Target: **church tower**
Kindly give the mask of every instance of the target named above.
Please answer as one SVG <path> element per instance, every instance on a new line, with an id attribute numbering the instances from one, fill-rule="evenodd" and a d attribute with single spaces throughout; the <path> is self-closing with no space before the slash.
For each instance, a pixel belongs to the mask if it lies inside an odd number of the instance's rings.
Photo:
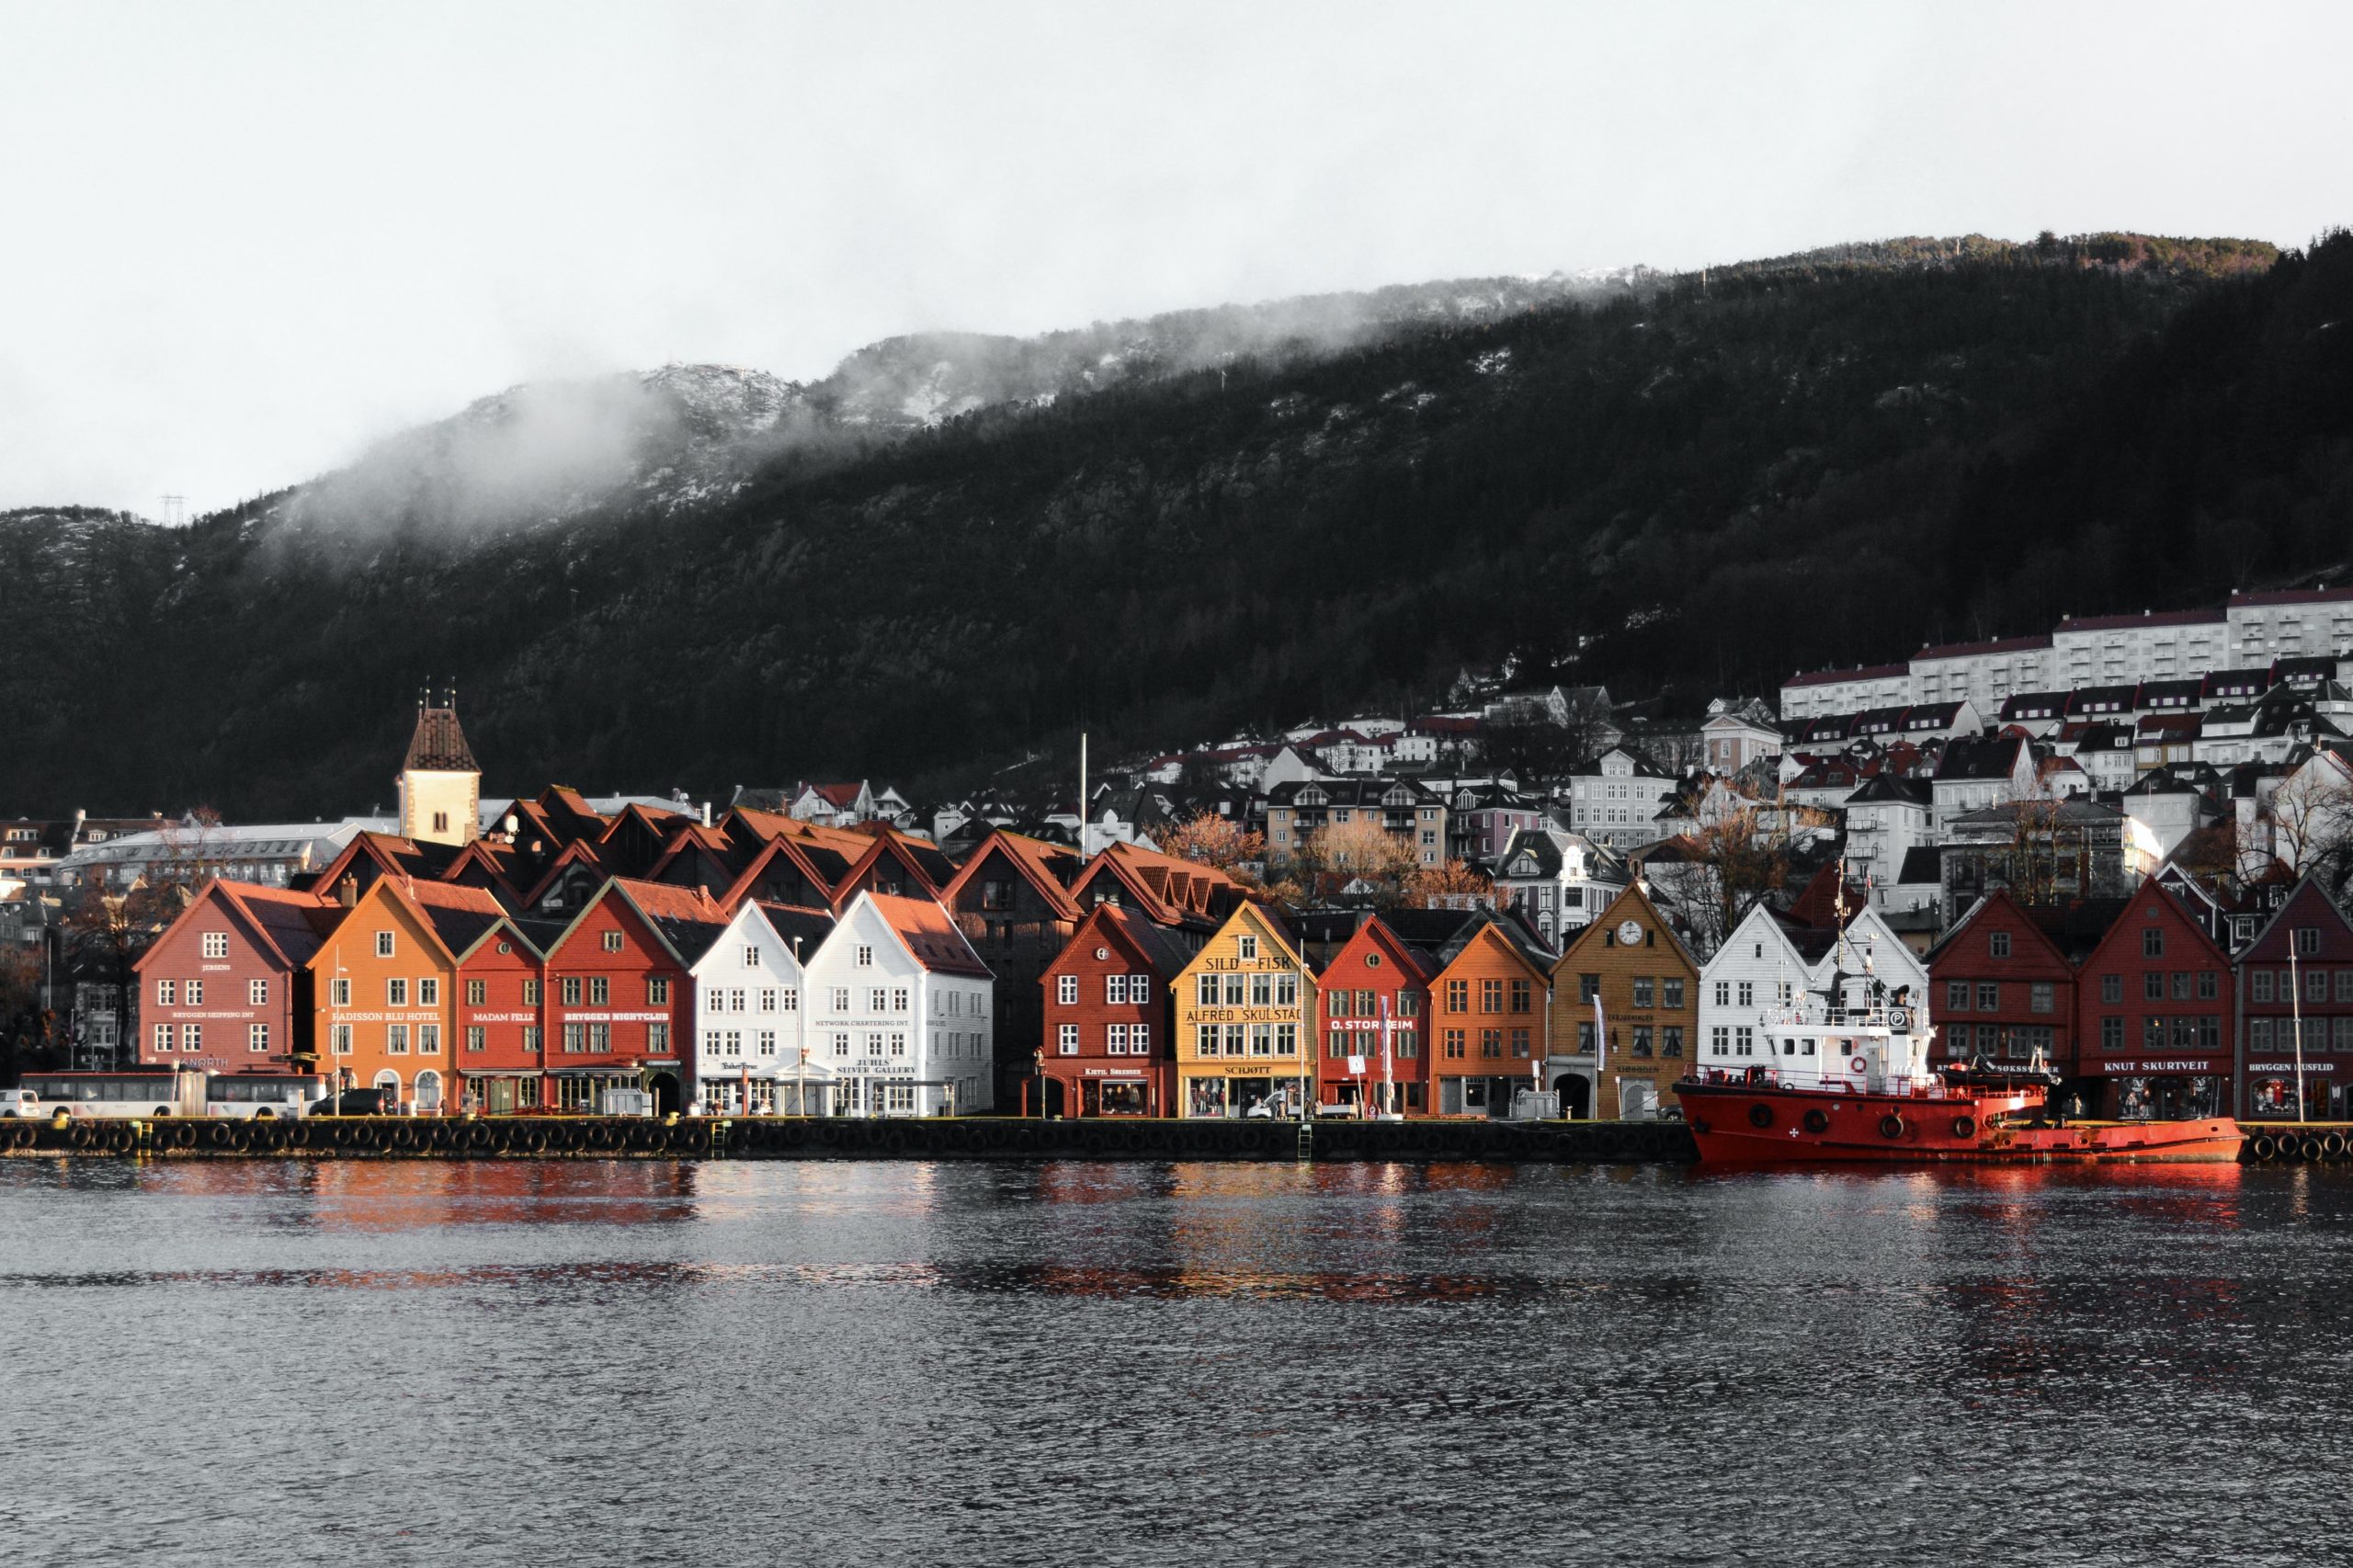
<path id="1" fill-rule="evenodd" d="M 415 841 L 461 846 L 478 836 L 480 770 L 457 720 L 454 689 L 438 695 L 429 690 L 420 697 L 416 724 L 399 780 L 400 835 Z"/>

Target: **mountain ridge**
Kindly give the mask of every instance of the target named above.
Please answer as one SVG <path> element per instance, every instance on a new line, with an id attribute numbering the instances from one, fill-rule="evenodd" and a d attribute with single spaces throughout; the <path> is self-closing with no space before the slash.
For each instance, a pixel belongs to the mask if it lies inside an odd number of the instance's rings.
<path id="1" fill-rule="evenodd" d="M 2339 360 L 2281 351 L 2280 323 L 2353 300 L 2341 236 L 2256 270 L 2268 247 L 2213 243 L 1919 244 L 1894 259 L 1790 258 L 1620 286 L 1481 318 L 1410 321 L 1338 347 L 1279 337 L 1259 354 L 1196 353 L 1072 395 L 1012 397 L 887 431 L 843 426 L 807 387 L 775 398 L 779 426 L 807 401 L 823 437 L 763 454 L 674 508 L 617 485 L 551 518 L 449 541 L 424 527 L 308 537 L 284 520 L 282 496 L 205 517 L 167 540 L 119 521 L 0 526 L 0 560 L 53 582 L 30 538 L 45 528 L 98 562 L 52 687 L 10 676 L 25 745 L 0 778 L 20 810 L 209 801 L 246 814 L 364 804 L 385 794 L 400 721 L 424 678 L 456 679 L 498 788 L 567 777 L 602 790 L 879 771 L 939 790 L 1088 725 L 1103 746 L 1165 747 L 1340 708 L 1428 701 L 1461 664 L 1501 658 L 1688 699 L 1768 689 L 1796 666 L 1896 655 L 1984 617 L 2030 627 L 2050 593 L 2131 605 L 2341 557 Z M 2234 450 L 2252 489 L 2232 528 L 2244 561 L 2105 569 L 2095 545 L 2120 525 L 2102 486 L 2146 489 L 2136 422 L 2165 415 L 2178 462 L 2245 434 L 2246 390 L 2283 416 L 2260 449 Z M 969 380 L 1074 373 L 1100 338 L 990 360 Z M 2079 449 L 2068 516 L 2029 494 L 2068 445 Z M 893 398 L 938 346 L 911 338 L 870 395 Z M 2191 472 L 2187 493 L 2234 495 L 2234 474 Z M 2008 559 L 2060 552 L 2024 580 Z"/>

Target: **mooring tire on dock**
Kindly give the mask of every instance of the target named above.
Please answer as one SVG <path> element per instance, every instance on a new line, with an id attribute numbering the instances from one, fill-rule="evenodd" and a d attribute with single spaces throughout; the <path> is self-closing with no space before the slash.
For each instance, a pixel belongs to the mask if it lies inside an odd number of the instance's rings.
<path id="1" fill-rule="evenodd" d="M 2243 1147 L 2245 1153 L 2255 1163 L 2268 1163 L 2273 1159 L 2277 1151 L 2273 1139 L 2268 1134 L 2259 1133 L 2244 1142 Z"/>
<path id="2" fill-rule="evenodd" d="M 1626 1153 L 1624 1135 L 1616 1130 L 1610 1129 L 1599 1131 L 1594 1142 L 1595 1155 L 1597 1160 L 1607 1163 L 1616 1162 L 1622 1158 Z"/>
<path id="3" fill-rule="evenodd" d="M 2346 1152 L 2346 1141 L 2341 1133 L 2331 1131 L 2322 1136 L 2323 1156 L 2331 1161 L 2342 1158 Z"/>
<path id="4" fill-rule="evenodd" d="M 2306 1137 L 2299 1145 L 2299 1154 L 2301 1159 L 2309 1163 L 2317 1163 L 2323 1158 L 2324 1153 L 2321 1140 L 2316 1137 Z"/>

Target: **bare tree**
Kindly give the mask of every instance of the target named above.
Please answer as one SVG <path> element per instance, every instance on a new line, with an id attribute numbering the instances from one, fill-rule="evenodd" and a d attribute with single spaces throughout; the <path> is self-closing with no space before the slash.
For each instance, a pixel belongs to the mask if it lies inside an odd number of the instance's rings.
<path id="1" fill-rule="evenodd" d="M 2270 796 L 2268 806 L 2276 855 L 2299 874 L 2317 873 L 2332 886 L 2342 884 L 2353 861 L 2353 771 L 2334 751 L 2319 750 L 2280 782 Z"/>

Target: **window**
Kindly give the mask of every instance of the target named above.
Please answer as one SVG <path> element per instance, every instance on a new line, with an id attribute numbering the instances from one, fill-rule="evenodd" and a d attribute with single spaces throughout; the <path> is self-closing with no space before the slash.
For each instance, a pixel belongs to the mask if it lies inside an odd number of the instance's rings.
<path id="1" fill-rule="evenodd" d="M 2101 1018 L 2101 1048 L 2109 1052 L 2120 1051 L 2125 1049 L 2125 1020 L 2120 1017 L 2109 1016 Z"/>
<path id="2" fill-rule="evenodd" d="M 1219 1005 L 1219 975 L 1206 972 L 1197 976 L 1197 1004 L 1205 1006 L 1214 1006 Z M 1074 980 L 1073 999 L 1075 994 Z"/>
<path id="3" fill-rule="evenodd" d="M 1419 1014 L 1419 992 L 1403 991 L 1396 994 L 1397 1017 L 1401 1018 L 1417 1017 Z"/>
<path id="4" fill-rule="evenodd" d="M 1269 973 L 1256 973 L 1249 977 L 1250 1004 L 1255 1006 L 1270 1006 L 1273 1003 L 1273 976 Z"/>
<path id="5" fill-rule="evenodd" d="M 2292 930 L 2294 953 L 2299 957 L 2314 956 L 2320 951 L 2320 929 L 2316 927 L 2297 927 Z"/>
<path id="6" fill-rule="evenodd" d="M 2165 934 L 2162 928 L 2153 926 L 2144 929 L 2143 933 L 2143 951 L 2144 957 L 2156 958 L 2164 956 L 2165 949 Z"/>
<path id="7" fill-rule="evenodd" d="M 1979 982 L 1976 986 L 1977 1006 L 1980 1011 L 1991 1012 L 1999 1010 L 1999 984 L 1994 982 Z"/>
<path id="8" fill-rule="evenodd" d="M 2101 1000 L 2109 1004 L 2120 1003 L 2123 998 L 2123 988 L 2122 976 L 2115 972 L 2101 976 Z"/>
<path id="9" fill-rule="evenodd" d="M 1589 1004 L 1599 996 L 1599 976 L 1596 973 L 1579 973 L 1580 1002 Z"/>
<path id="10" fill-rule="evenodd" d="M 1685 980 L 1680 977 L 1668 977 L 1662 981 L 1662 995 L 1661 1006 L 1667 1009 L 1681 1009 L 1685 1005 Z M 1679 1040 L 1680 1030 L 1677 1029 L 1673 1031 Z M 1680 1055 L 1678 1050 L 1671 1054 Z"/>
<path id="11" fill-rule="evenodd" d="M 1969 1011 L 1971 998 L 1971 989 L 1968 982 L 1951 980 L 1947 986 L 1947 1006 L 1949 1011 Z"/>
<path id="12" fill-rule="evenodd" d="M 609 979 L 606 976 L 599 975 L 588 977 L 587 987 L 588 1004 L 592 1006 L 606 1006 L 609 1004 Z"/>
<path id="13" fill-rule="evenodd" d="M 329 1027 L 331 1054 L 338 1056 L 347 1056 L 353 1054 L 353 1027 L 347 1024 L 336 1024 Z"/>
<path id="14" fill-rule="evenodd" d="M 465 1033 L 465 1049 L 470 1053 L 483 1051 L 486 1048 L 486 1028 L 482 1026 L 467 1026 Z"/>
<path id="15" fill-rule="evenodd" d="M 671 1000 L 670 993 L 671 982 L 667 977 L 653 977 L 647 981 L 647 1002 L 650 1006 L 667 1006 Z"/>
<path id="16" fill-rule="evenodd" d="M 893 1031 L 889 1036 L 889 1054 L 894 1057 L 904 1057 L 907 1052 L 907 1037 L 904 1031 Z"/>
<path id="17" fill-rule="evenodd" d="M 248 1001 L 250 1006 L 267 1006 L 268 996 L 268 982 L 265 979 L 255 979 L 248 982 Z"/>
<path id="18" fill-rule="evenodd" d="M 386 1052 L 392 1055 L 406 1055 L 409 1051 L 409 1028 L 404 1024 L 392 1024 L 386 1027 Z"/>
<path id="19" fill-rule="evenodd" d="M 176 983 L 169 980 L 159 980 L 156 983 L 156 1001 L 159 1006 L 172 1006 L 176 1004 Z"/>
<path id="20" fill-rule="evenodd" d="M 1128 1027 L 1124 1024 L 1111 1024 L 1106 1028 L 1106 1052 L 1110 1055 L 1126 1055 L 1128 1049 Z"/>
<path id="21" fill-rule="evenodd" d="M 1714 1005 L 1721 1007 L 1731 1006 L 1731 983 L 1720 981 L 1714 983 Z"/>
<path id="22" fill-rule="evenodd" d="M 1347 1017 L 1349 1014 L 1350 994 L 1347 990 L 1336 989 L 1326 993 L 1325 1000 L 1327 1017 Z"/>
<path id="23" fill-rule="evenodd" d="M 527 978 L 522 983 L 522 999 L 525 1004 L 530 1006 L 539 1006 L 542 999 L 542 982 L 537 978 Z"/>
<path id="24" fill-rule="evenodd" d="M 1263 1056 L 1272 1054 L 1271 1030 L 1267 1024 L 1249 1025 L 1249 1049 L 1251 1054 Z"/>
<path id="25" fill-rule="evenodd" d="M 199 980 L 190 980 L 186 983 L 185 991 L 187 1004 L 190 1006 L 202 1006 L 204 992 L 204 983 Z"/>
<path id="26" fill-rule="evenodd" d="M 408 981 L 404 978 L 387 978 L 386 984 L 386 1002 L 388 1006 L 406 1006 L 408 1002 Z"/>
<path id="27" fill-rule="evenodd" d="M 1130 1026 L 1130 1046 L 1131 1055 L 1149 1055 L 1150 1026 L 1140 1023 Z M 976 1048 L 978 1037 L 974 1036 Z"/>
<path id="28" fill-rule="evenodd" d="M 417 1027 L 417 1050 L 419 1054 L 438 1054 L 440 1048 L 440 1027 L 437 1024 L 422 1024 Z"/>
<path id="29" fill-rule="evenodd" d="M 169 1024 L 158 1024 L 153 1026 L 153 1049 L 157 1053 L 170 1053 L 173 1050 L 174 1028 Z"/>
<path id="30" fill-rule="evenodd" d="M 1461 1028 L 1447 1028 L 1443 1034 L 1443 1055 L 1449 1060 L 1460 1060 L 1466 1056 L 1466 1032 Z"/>
<path id="31" fill-rule="evenodd" d="M 1755 1001 L 1754 983 L 1745 981 L 1737 983 L 1737 1004 L 1744 1007 L 1753 1006 Z"/>
<path id="32" fill-rule="evenodd" d="M 1469 983 L 1467 980 L 1449 980 L 1447 983 L 1447 1010 L 1450 1013 L 1463 1013 L 1469 1010 Z"/>
<path id="33" fill-rule="evenodd" d="M 566 1006 L 577 1006 L 582 1002 L 584 988 L 582 979 L 577 976 L 564 976 L 560 980 L 560 994 L 563 1004 Z"/>
<path id="34" fill-rule="evenodd" d="M 256 1024 L 248 1026 L 248 1051 L 254 1053 L 266 1053 L 269 1048 L 269 1029 L 267 1024 Z"/>
<path id="35" fill-rule="evenodd" d="M 374 933 L 375 956 L 381 958 L 389 958 L 394 956 L 394 933 L 387 929 Z"/>
<path id="36" fill-rule="evenodd" d="M 1486 1059 L 1500 1059 L 1502 1055 L 1502 1030 L 1495 1028 L 1482 1028 L 1481 1033 L 1481 1056 Z"/>
<path id="37" fill-rule="evenodd" d="M 1201 1057 L 1214 1057 L 1220 1054 L 1220 1028 L 1212 1023 L 1197 1026 L 1196 1038 L 1196 1054 Z"/>
<path id="38" fill-rule="evenodd" d="M 2248 1020 L 2248 1036 L 2247 1044 L 2251 1051 L 2260 1051 L 2271 1049 L 2273 1042 L 2273 1021 L 2267 1017 L 2257 1017 Z"/>
<path id="39" fill-rule="evenodd" d="M 1142 1005 L 1151 1001 L 1151 978 L 1148 974 L 1132 973 L 1128 976 L 1128 1001 L 1130 1005 Z"/>
<path id="40" fill-rule="evenodd" d="M 757 1054 L 771 1057 L 777 1053 L 777 1033 L 773 1029 L 757 1031 L 756 1038 Z"/>
<path id="41" fill-rule="evenodd" d="M 2143 999 L 2153 1001 L 2163 1000 L 2165 996 L 2165 977 L 2162 971 L 2150 971 L 2143 973 Z"/>
<path id="42" fill-rule="evenodd" d="M 1655 977 L 1636 977 L 1631 981 L 1632 994 L 1632 1006 L 1637 1008 L 1649 1009 L 1655 1006 Z"/>
<path id="43" fill-rule="evenodd" d="M 1502 1012 L 1504 1001 L 1504 984 L 1501 979 L 1481 979 L 1481 1012 L 1489 1014 Z"/>
<path id="44" fill-rule="evenodd" d="M 1989 933 L 1989 957 L 1995 959 L 2006 959 L 2012 956 L 2012 933 L 1997 930 Z"/>
<path id="45" fill-rule="evenodd" d="M 468 1006 L 480 1006 L 486 1003 L 486 982 L 479 979 L 470 979 L 465 983 L 465 1001 Z"/>
<path id="46" fill-rule="evenodd" d="M 1646 1059 L 1651 1058 L 1654 1053 L 1652 1027 L 1644 1025 L 1632 1027 L 1631 1053 L 1633 1057 Z"/>
<path id="47" fill-rule="evenodd" d="M 886 987 L 870 987 L 868 992 L 869 1001 L 868 1012 L 879 1014 L 888 1010 L 889 993 Z M 954 999 L 951 994 L 950 999 L 951 1006 Z"/>
<path id="48" fill-rule="evenodd" d="M 1255 960 L 1258 958 L 1258 937 L 1251 934 L 1243 934 L 1237 937 L 1237 954 L 1240 959 L 1246 961 Z"/>
<path id="49" fill-rule="evenodd" d="M 1393 1053 L 1400 1060 L 1414 1060 L 1418 1058 L 1418 1032 L 1413 1029 L 1398 1029 L 1392 1036 Z"/>
<path id="50" fill-rule="evenodd" d="M 2320 970 L 2305 971 L 2304 983 L 2304 999 L 2309 1002 L 2325 1002 L 2328 994 L 2328 985 L 2327 971 Z"/>
<path id="51" fill-rule="evenodd" d="M 417 1002 L 420 1006 L 438 1006 L 438 978 L 426 977 L 417 980 Z"/>
<path id="52" fill-rule="evenodd" d="M 207 959 L 225 959 L 228 955 L 228 939 L 225 932 L 207 932 L 201 937 L 201 955 Z"/>
<path id="53" fill-rule="evenodd" d="M 2162 1051 L 2165 1043 L 2165 1021 L 2162 1017 L 2151 1017 L 2143 1019 L 2143 1049 L 2149 1051 Z"/>
<path id="54" fill-rule="evenodd" d="M 2250 971 L 2252 1000 L 2260 1003 L 2268 1003 L 2274 1000 L 2272 971 L 2267 969 Z"/>
<path id="55" fill-rule="evenodd" d="M 2033 982 L 2029 987 L 2029 1012 L 2040 1014 L 2049 1014 L 2054 1011 L 2055 984 L 2051 982 Z"/>
<path id="56" fill-rule="evenodd" d="M 1678 1059 L 1684 1055 L 1684 1029 L 1682 1026 L 1664 1026 L 1661 1032 L 1660 1054 L 1663 1058 Z"/>
<path id="57" fill-rule="evenodd" d="M 605 931 L 601 935 L 601 949 L 608 952 L 620 952 L 623 948 L 622 933 L 617 929 Z"/>

